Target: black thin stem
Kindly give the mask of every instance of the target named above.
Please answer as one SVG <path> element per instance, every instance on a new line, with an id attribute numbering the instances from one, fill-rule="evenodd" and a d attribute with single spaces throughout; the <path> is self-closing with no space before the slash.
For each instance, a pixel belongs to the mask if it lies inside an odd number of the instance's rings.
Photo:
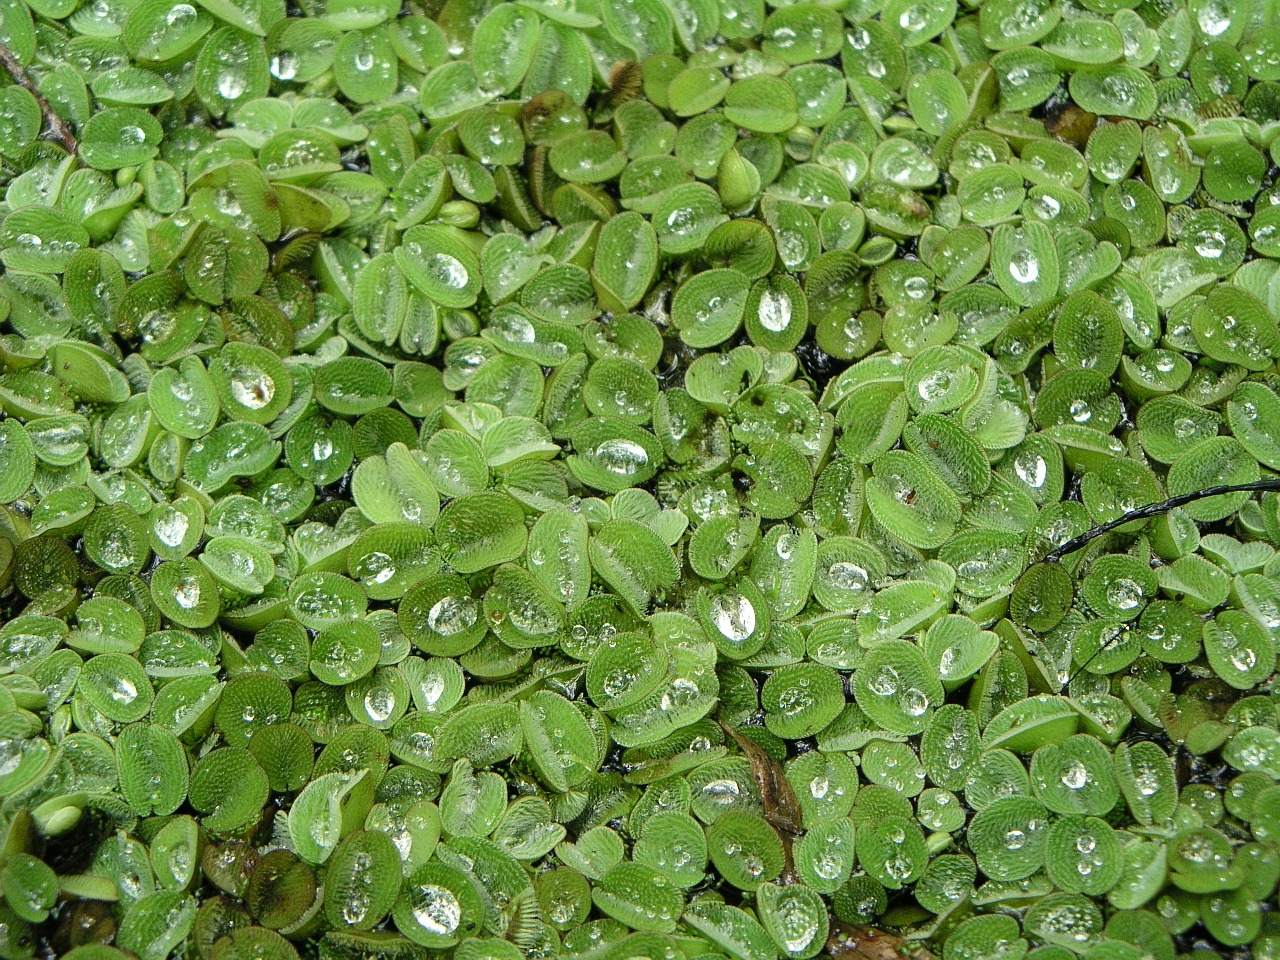
<path id="1" fill-rule="evenodd" d="M 1242 492 L 1280 491 L 1280 477 L 1269 477 L 1254 482 L 1231 485 L 1221 485 L 1175 496 L 1128 511 L 1116 519 L 1095 527 L 1057 547 L 1045 556 L 1045 562 L 1057 562 L 1067 555 L 1083 547 L 1092 541 L 1129 523 L 1163 515 L 1176 508 L 1210 497 Z"/>
<path id="2" fill-rule="evenodd" d="M 36 99 L 52 140 L 58 143 L 69 153 L 73 154 L 77 152 L 77 143 L 71 125 L 58 116 L 22 65 L 4 43 L 0 41 L 0 64 L 8 74 L 14 83 L 29 91 Z"/>

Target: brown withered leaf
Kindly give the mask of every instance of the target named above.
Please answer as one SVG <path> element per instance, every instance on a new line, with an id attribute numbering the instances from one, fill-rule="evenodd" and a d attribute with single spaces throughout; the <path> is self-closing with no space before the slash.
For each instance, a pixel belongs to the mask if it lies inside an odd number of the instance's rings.
<path id="1" fill-rule="evenodd" d="M 611 105 L 617 106 L 634 99 L 641 94 L 643 87 L 643 79 L 642 68 L 639 62 L 629 60 L 617 61 L 611 69 L 608 82 L 609 88 L 609 101 Z"/>
<path id="2" fill-rule="evenodd" d="M 95 944 L 110 944 L 117 933 L 117 923 L 111 905 L 103 901 L 85 900 L 75 900 L 67 903 L 61 911 L 49 937 L 49 945 L 60 955 L 76 947 Z"/>
<path id="3" fill-rule="evenodd" d="M 1200 104 L 1195 109 L 1196 116 L 1203 121 L 1215 118 L 1227 118 L 1239 116 L 1244 108 L 1239 98 L 1233 95 L 1228 95 L 1223 97 Z"/>
<path id="4" fill-rule="evenodd" d="M 872 927 L 856 925 L 834 921 L 826 946 L 826 953 L 835 960 L 938 960 L 937 956 L 918 943 Z"/>
<path id="5" fill-rule="evenodd" d="M 1047 132 L 1051 135 L 1083 148 L 1098 121 L 1098 117 L 1070 103 L 1062 103 L 1047 108 L 1044 123 Z"/>
<path id="6" fill-rule="evenodd" d="M 761 795 L 765 819 L 776 828 L 790 834 L 801 833 L 802 811 L 793 789 L 786 778 L 782 765 L 751 739 L 741 734 L 734 728 L 720 719 L 719 724 L 735 742 L 745 755 Z"/>

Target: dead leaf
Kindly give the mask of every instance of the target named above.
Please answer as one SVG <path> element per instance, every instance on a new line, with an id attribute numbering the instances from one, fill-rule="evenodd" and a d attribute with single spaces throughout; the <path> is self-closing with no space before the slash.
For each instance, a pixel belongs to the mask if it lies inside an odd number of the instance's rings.
<path id="1" fill-rule="evenodd" d="M 610 70 L 609 79 L 609 95 L 610 103 L 616 106 L 638 97 L 643 90 L 643 76 L 641 64 L 635 61 L 624 60 L 616 62 Z"/>
<path id="2" fill-rule="evenodd" d="M 1098 121 L 1098 117 L 1068 102 L 1048 108 L 1044 123 L 1047 133 L 1083 148 Z"/>
<path id="3" fill-rule="evenodd" d="M 833 925 L 826 947 L 827 954 L 836 960 L 939 960 L 935 955 L 920 944 L 869 926 L 862 926 L 836 921 Z"/>
<path id="4" fill-rule="evenodd" d="M 722 720 L 718 722 L 744 753 L 761 795 L 765 818 L 772 826 L 796 836 L 801 833 L 802 811 L 793 789 L 787 780 L 782 765 L 757 744 Z"/>
<path id="5" fill-rule="evenodd" d="M 801 833 L 802 810 L 781 764 L 772 757 L 759 745 L 720 719 L 721 726 L 741 749 L 747 760 L 761 796 L 766 821 L 779 832 L 784 852 L 784 868 L 780 879 L 785 886 L 799 881 L 795 871 L 792 848 L 793 838 Z"/>

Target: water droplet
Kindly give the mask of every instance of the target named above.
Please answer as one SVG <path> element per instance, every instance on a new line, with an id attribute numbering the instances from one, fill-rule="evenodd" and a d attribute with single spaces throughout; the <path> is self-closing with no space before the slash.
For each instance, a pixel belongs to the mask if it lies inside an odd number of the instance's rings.
<path id="1" fill-rule="evenodd" d="M 138 697 L 138 688 L 129 678 L 121 677 L 115 679 L 110 686 L 109 693 L 112 699 L 118 703 L 125 705 L 132 703 Z"/>
<path id="2" fill-rule="evenodd" d="M 859 591 L 866 590 L 870 583 L 869 574 L 864 568 L 855 563 L 847 561 L 839 561 L 832 564 L 828 570 L 828 578 L 833 586 L 845 590 Z"/>
<path id="3" fill-rule="evenodd" d="M 456 896 L 446 887 L 435 884 L 420 884 L 410 889 L 413 917 L 427 931 L 443 936 L 448 936 L 458 929 L 461 919 L 461 906 Z"/>
<path id="4" fill-rule="evenodd" d="M 595 449 L 593 458 L 603 469 L 620 476 L 632 476 L 648 465 L 649 459 L 644 447 L 633 441 L 622 438 L 613 438 L 600 443 Z"/>
<path id="5" fill-rule="evenodd" d="M 1197 22 L 1202 32 L 1209 36 L 1219 36 L 1228 30 L 1231 24 L 1230 8 L 1223 0 L 1213 0 L 1201 7 L 1197 17 Z"/>
<path id="6" fill-rule="evenodd" d="M 271 402 L 275 395 L 275 384 L 272 378 L 260 369 L 241 365 L 231 372 L 230 391 L 234 400 L 238 403 L 251 409 L 261 409 Z"/>
<path id="7" fill-rule="evenodd" d="M 474 598 L 467 596 L 456 596 L 450 595 L 439 600 L 430 608 L 427 618 L 427 625 L 434 631 L 443 636 L 453 636 L 473 626 L 479 618 L 479 608 Z"/>
<path id="8" fill-rule="evenodd" d="M 1019 479 L 1033 489 L 1038 489 L 1043 486 L 1047 477 L 1048 466 L 1044 458 L 1039 454 L 1033 451 L 1023 451 L 1014 458 L 1014 470 Z"/>
<path id="9" fill-rule="evenodd" d="M 272 76 L 281 81 L 290 81 L 296 76 L 299 65 L 299 60 L 296 54 L 290 51 L 282 51 L 271 58 L 269 68 Z"/>
<path id="10" fill-rule="evenodd" d="M 470 279 L 468 270 L 461 261 L 449 254 L 436 252 L 426 257 L 426 267 L 429 273 L 441 284 L 452 289 L 461 289 L 465 287 Z"/>
<path id="11" fill-rule="evenodd" d="M 232 70 L 227 70 L 220 73 L 216 82 L 217 91 L 224 99 L 234 100 L 240 97 L 245 91 L 245 84 L 244 79 L 239 72 Z"/>
<path id="12" fill-rule="evenodd" d="M 755 632 L 757 621 L 756 611 L 750 600 L 742 594 L 731 592 L 718 595 L 712 599 L 710 606 L 712 623 L 723 637 L 733 643 L 739 643 L 747 639 Z"/>
<path id="13" fill-rule="evenodd" d="M 918 688 L 913 687 L 905 691 L 900 700 L 900 705 L 904 712 L 910 716 L 918 717 L 924 714 L 929 706 L 929 700 L 926 694 Z"/>
<path id="14" fill-rule="evenodd" d="M 193 577 L 183 577 L 174 589 L 174 601 L 184 609 L 190 610 L 197 606 L 201 597 L 201 589 L 200 582 Z"/>
<path id="15" fill-rule="evenodd" d="M 190 3 L 177 3 L 166 16 L 166 23 L 169 28 L 180 28 L 194 22 L 197 16 L 197 11 Z"/>
<path id="16" fill-rule="evenodd" d="M 175 548 L 182 544 L 190 526 L 190 522 L 186 514 L 169 505 L 161 515 L 157 517 L 153 525 L 153 529 L 158 540 L 170 548 Z"/>
<path id="17" fill-rule="evenodd" d="M 1070 763 L 1060 778 L 1062 783 L 1071 790 L 1080 790 L 1090 781 L 1087 769 L 1082 762 L 1077 760 Z"/>
<path id="18" fill-rule="evenodd" d="M 1010 259 L 1009 266 L 1010 274 L 1016 282 L 1025 284 L 1035 281 L 1039 275 L 1039 264 L 1035 255 L 1029 250 L 1023 248 L 1016 251 Z"/>
<path id="19" fill-rule="evenodd" d="M 870 690 L 877 695 L 885 697 L 893 696 L 897 692 L 899 677 L 898 671 L 889 665 L 883 665 L 874 678 L 870 680 L 868 685 Z"/>
<path id="20" fill-rule="evenodd" d="M 363 699 L 363 704 L 365 711 L 372 721 L 376 723 L 382 723 L 389 719 L 395 709 L 395 698 L 391 691 L 384 688 L 374 687 L 367 691 Z"/>
<path id="21" fill-rule="evenodd" d="M 740 787 L 736 781 L 725 779 L 716 779 L 708 782 L 702 789 L 704 796 L 716 803 L 722 805 L 729 805 L 736 801 L 741 793 Z"/>
<path id="22" fill-rule="evenodd" d="M 790 322 L 792 314 L 792 304 L 790 298 L 769 288 L 764 291 L 759 302 L 758 317 L 761 324 L 765 329 L 775 333 L 783 331 Z"/>

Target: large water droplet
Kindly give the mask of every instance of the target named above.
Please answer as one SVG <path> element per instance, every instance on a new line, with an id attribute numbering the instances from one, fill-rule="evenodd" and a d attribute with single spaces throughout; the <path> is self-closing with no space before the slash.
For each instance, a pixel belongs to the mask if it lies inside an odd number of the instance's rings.
<path id="1" fill-rule="evenodd" d="M 479 608 L 474 598 L 467 596 L 454 596 L 450 595 L 439 600 L 430 608 L 427 618 L 427 625 L 437 633 L 443 636 L 453 636 L 471 627 L 477 622 L 479 615 Z"/>
<path id="2" fill-rule="evenodd" d="M 461 906 L 456 896 L 446 887 L 435 884 L 420 884 L 410 889 L 413 915 L 418 924 L 428 931 L 443 936 L 448 936 L 458 929 L 461 918 Z"/>
<path id="3" fill-rule="evenodd" d="M 756 609 L 748 598 L 738 593 L 718 594 L 711 602 L 710 608 L 712 623 L 723 637 L 732 642 L 737 643 L 744 641 L 755 632 L 757 621 Z"/>

